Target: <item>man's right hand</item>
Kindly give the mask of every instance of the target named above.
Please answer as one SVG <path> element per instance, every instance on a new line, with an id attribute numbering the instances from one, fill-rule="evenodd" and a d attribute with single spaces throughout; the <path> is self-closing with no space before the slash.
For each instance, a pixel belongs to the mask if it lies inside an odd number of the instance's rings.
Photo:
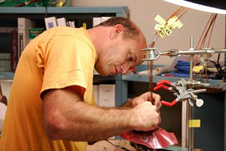
<path id="1" fill-rule="evenodd" d="M 134 125 L 134 130 L 141 131 L 146 131 L 153 130 L 157 128 L 161 121 L 160 113 L 157 110 L 156 106 L 152 105 L 152 103 L 148 101 L 145 102 L 140 104 L 139 104 L 132 109 L 133 113 L 132 117 L 133 127 Z"/>

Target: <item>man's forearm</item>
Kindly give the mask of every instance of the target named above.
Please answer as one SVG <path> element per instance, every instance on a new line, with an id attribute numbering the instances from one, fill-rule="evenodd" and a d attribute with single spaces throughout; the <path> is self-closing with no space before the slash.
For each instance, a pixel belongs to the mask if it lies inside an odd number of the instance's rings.
<path id="1" fill-rule="evenodd" d="M 72 139 L 78 141 L 96 141 L 104 139 L 132 129 L 131 122 L 132 124 L 132 117 L 129 115 L 132 115 L 132 110 L 130 109 L 126 109 L 112 108 L 107 109 L 96 107 L 91 106 L 82 102 L 77 102 L 75 106 L 70 109 L 74 112 L 73 113 L 72 115 L 69 111 L 67 116 L 68 118 L 67 122 L 68 120 L 67 128 L 63 134 L 62 138 L 68 139 Z M 82 110 L 85 109 L 87 110 Z"/>
<path id="2" fill-rule="evenodd" d="M 116 108 L 105 108 L 95 107 L 79 101 L 80 102 L 72 103 L 74 104 L 59 114 L 65 118 L 59 118 L 61 125 L 63 122 L 63 124 L 59 129 L 55 129 L 54 128 L 52 132 L 49 133 L 55 133 L 56 135 L 53 134 L 53 139 L 62 139 L 78 141 L 95 141 L 102 140 L 107 138 L 121 133 L 125 131 L 133 129 L 132 128 L 132 109 L 128 108 L 122 108 L 124 109 Z"/>

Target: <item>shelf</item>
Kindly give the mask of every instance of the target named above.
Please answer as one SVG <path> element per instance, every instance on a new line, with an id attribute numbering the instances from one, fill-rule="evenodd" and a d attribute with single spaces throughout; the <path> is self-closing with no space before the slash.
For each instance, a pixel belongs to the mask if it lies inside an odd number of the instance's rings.
<path id="1" fill-rule="evenodd" d="M 126 81 L 141 82 L 149 82 L 149 76 L 147 75 L 139 75 L 136 74 L 132 75 L 124 75 L 122 76 L 122 80 Z M 153 82 L 155 83 L 159 81 L 164 79 L 167 80 L 171 81 L 172 82 L 176 82 L 177 80 L 183 78 L 181 77 L 168 77 L 158 76 L 154 76 L 153 78 Z M 184 78 L 187 79 L 189 78 Z"/>
<path id="2" fill-rule="evenodd" d="M 103 77 L 99 75 L 94 75 L 94 79 L 97 80 L 109 80 L 107 81 L 116 80 L 122 80 L 122 75 L 120 74 L 118 75 L 112 75 L 104 77 Z"/>
<path id="3" fill-rule="evenodd" d="M 3 81 L 7 80 L 12 81 L 13 80 L 14 74 L 13 72 L 0 72 L 0 81 L 5 80 Z"/>
<path id="4" fill-rule="evenodd" d="M 133 74 L 135 75 L 130 74 L 132 75 L 123 75 L 122 78 L 123 81 L 127 81 L 140 82 L 149 82 L 149 78 L 148 75 L 141 75 Z M 170 82 L 175 82 L 180 79 L 183 78 L 186 80 L 190 79 L 189 78 L 179 77 L 170 77 L 158 76 L 154 76 L 153 78 L 153 82 L 155 83 L 160 81 L 164 79 L 165 80 L 172 81 Z M 220 83 L 222 81 L 220 80 L 216 80 L 210 79 L 209 78 L 208 83 L 210 83 L 210 85 L 216 85 Z M 203 82 L 206 82 L 205 78 L 204 80 L 203 78 Z"/>
<path id="5" fill-rule="evenodd" d="M 63 14 L 61 15 L 70 14 L 113 14 L 114 16 L 118 16 L 125 17 L 123 16 L 129 13 L 129 10 L 127 6 L 121 6 L 119 7 L 48 7 L 47 10 L 47 14 Z M 46 12 L 46 8 L 44 7 L 1 7 L 0 12 L 1 15 L 10 14 L 10 15 L 27 14 L 31 15 L 32 14 L 43 14 Z"/>

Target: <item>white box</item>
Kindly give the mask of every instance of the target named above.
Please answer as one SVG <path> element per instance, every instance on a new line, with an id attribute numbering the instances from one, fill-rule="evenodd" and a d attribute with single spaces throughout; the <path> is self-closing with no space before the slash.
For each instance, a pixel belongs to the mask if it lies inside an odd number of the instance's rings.
<path id="1" fill-rule="evenodd" d="M 29 36 L 29 28 L 31 28 L 35 27 L 35 22 L 29 19 L 25 18 L 18 18 L 18 56 L 19 58 L 22 52 L 26 46 L 30 41 Z"/>
<path id="2" fill-rule="evenodd" d="M 57 21 L 57 26 L 67 26 L 66 23 L 66 18 L 62 17 L 63 18 L 58 18 Z"/>
<path id="3" fill-rule="evenodd" d="M 102 22 L 103 22 L 113 17 L 102 17 L 101 23 Z"/>
<path id="4" fill-rule="evenodd" d="M 93 27 L 95 27 L 95 26 L 100 24 L 102 21 L 102 17 L 93 17 Z"/>
<path id="5" fill-rule="evenodd" d="M 95 68 L 93 71 L 94 76 L 95 75 L 99 75 L 99 74 Z"/>
<path id="6" fill-rule="evenodd" d="M 47 30 L 49 29 L 57 26 L 57 22 L 56 17 L 49 17 L 45 18 L 46 31 Z"/>
<path id="7" fill-rule="evenodd" d="M 75 21 L 68 21 L 69 25 L 69 27 L 71 27 L 75 28 Z"/>
<path id="8" fill-rule="evenodd" d="M 0 135 L 2 131 L 3 123 L 4 121 L 7 108 L 8 107 L 4 104 L 0 102 Z"/>
<path id="9" fill-rule="evenodd" d="M 93 85 L 93 91 L 94 97 L 96 104 L 98 104 L 99 96 L 99 85 Z"/>
<path id="10" fill-rule="evenodd" d="M 115 85 L 113 84 L 100 84 L 99 87 L 99 96 L 98 105 L 102 107 L 115 107 L 116 102 L 115 99 Z"/>
<path id="11" fill-rule="evenodd" d="M 12 85 L 13 80 L 0 80 L 0 85 L 2 92 L 3 95 L 6 96 L 7 100 L 9 100 L 9 97 Z"/>

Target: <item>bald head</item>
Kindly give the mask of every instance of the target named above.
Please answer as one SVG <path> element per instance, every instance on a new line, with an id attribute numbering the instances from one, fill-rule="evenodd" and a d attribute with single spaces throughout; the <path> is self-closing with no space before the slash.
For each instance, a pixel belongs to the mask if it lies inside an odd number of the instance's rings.
<path id="1" fill-rule="evenodd" d="M 142 34 L 143 35 L 141 31 L 137 25 L 130 20 L 126 18 L 120 17 L 113 17 L 109 19 L 104 22 L 103 22 L 97 26 L 103 26 L 107 27 L 114 26 L 118 24 L 121 24 L 122 25 L 124 29 L 123 30 L 123 38 L 125 39 L 130 38 L 128 39 L 133 39 L 137 40 L 137 38 L 140 38 L 140 34 Z"/>
<path id="2" fill-rule="evenodd" d="M 135 23 L 130 20 L 126 18 L 120 17 L 113 17 L 109 19 L 104 22 L 103 22 L 97 26 L 102 26 L 107 27 L 114 26 L 118 24 L 120 24 L 122 25 L 124 29 L 123 30 L 123 36 L 124 40 L 128 39 L 132 39 L 140 42 L 140 47 L 141 49 L 146 48 L 147 48 L 147 43 L 145 37 L 140 29 Z"/>

